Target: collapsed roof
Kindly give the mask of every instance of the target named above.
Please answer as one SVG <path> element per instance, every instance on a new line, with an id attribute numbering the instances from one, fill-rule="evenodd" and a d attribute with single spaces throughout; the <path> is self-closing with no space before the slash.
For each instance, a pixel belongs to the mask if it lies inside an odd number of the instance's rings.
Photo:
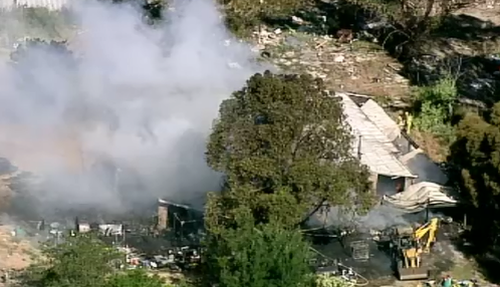
<path id="1" fill-rule="evenodd" d="M 410 186 L 404 191 L 391 196 L 387 195 L 384 195 L 383 200 L 384 203 L 412 213 L 421 211 L 427 208 L 437 207 L 441 208 L 446 207 L 451 207 L 456 206 L 457 200 L 448 195 L 451 191 L 451 189 L 447 187 L 435 183 L 427 182 L 420 182 Z"/>

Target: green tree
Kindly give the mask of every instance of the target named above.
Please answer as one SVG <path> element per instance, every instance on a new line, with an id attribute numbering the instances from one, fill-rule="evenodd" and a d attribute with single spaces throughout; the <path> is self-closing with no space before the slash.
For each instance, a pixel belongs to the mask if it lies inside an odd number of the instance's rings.
<path id="1" fill-rule="evenodd" d="M 250 208 L 257 223 L 265 223 L 271 220 L 276 220 L 286 225 L 297 225 L 307 212 L 326 203 L 351 207 L 366 206 L 370 201 L 368 172 L 351 153 L 351 134 L 347 126 L 340 101 L 328 94 L 322 80 L 313 78 L 307 75 L 276 75 L 268 71 L 263 74 L 256 74 L 249 79 L 246 86 L 221 104 L 219 117 L 215 122 L 207 146 L 207 161 L 212 168 L 226 175 L 226 189 L 219 195 L 212 195 L 208 207 L 206 220 L 208 228 L 213 231 L 215 227 L 234 223 L 234 215 L 230 210 L 243 206 Z"/>
<path id="2" fill-rule="evenodd" d="M 29 268 L 26 275 L 26 286 L 63 287 L 94 287 L 105 286 L 107 276 L 113 273 L 114 269 L 113 263 L 123 259 L 123 256 L 112 248 L 108 247 L 100 240 L 90 235 L 80 235 L 76 237 L 70 237 L 63 243 L 53 246 L 48 246 L 43 249 L 41 260 Z"/>
<path id="3" fill-rule="evenodd" d="M 489 114 L 482 116 L 472 113 L 467 114 L 459 123 L 457 129 L 457 141 L 451 146 L 450 161 L 459 167 L 458 179 L 463 191 L 463 195 L 471 201 L 473 207 L 471 210 L 475 218 L 473 226 L 475 234 L 485 243 L 495 244 L 498 237 L 496 234 L 500 231 L 500 124 L 500 103 L 496 103 Z M 482 244 L 484 248 L 490 244 Z"/>
<path id="4" fill-rule="evenodd" d="M 241 208 L 238 214 L 239 227 L 235 229 L 227 228 L 216 235 L 211 234 L 207 257 L 209 272 L 209 281 L 217 284 L 221 287 L 238 287 L 242 286 L 253 287 L 278 287 L 301 286 L 311 286 L 312 282 L 311 271 L 309 265 L 310 254 L 309 245 L 304 241 L 300 232 L 295 229 L 287 229 L 277 224 L 273 223 L 262 225 L 254 225 L 250 209 Z"/>
<path id="5" fill-rule="evenodd" d="M 327 274 L 318 274 L 315 279 L 315 286 L 318 287 L 353 287 L 357 285 L 353 282 L 350 282 L 338 276 Z"/>
<path id="6" fill-rule="evenodd" d="M 143 270 L 138 269 L 136 270 L 131 270 L 127 272 L 123 273 L 116 274 L 109 278 L 105 287 L 164 287 L 165 285 L 164 281 L 158 275 L 150 276 Z"/>

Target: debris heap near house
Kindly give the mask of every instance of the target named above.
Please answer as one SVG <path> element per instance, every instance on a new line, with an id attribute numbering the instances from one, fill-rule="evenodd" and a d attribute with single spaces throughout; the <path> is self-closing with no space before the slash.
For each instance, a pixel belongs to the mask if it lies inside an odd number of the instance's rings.
<path id="1" fill-rule="evenodd" d="M 375 43 L 361 39 L 355 35 L 352 41 L 348 43 L 339 38 L 328 35 L 318 35 L 287 29 L 276 29 L 272 30 L 266 27 L 262 27 L 260 32 L 254 32 L 255 50 L 260 52 L 264 58 L 269 58 L 273 63 L 287 72 L 308 73 L 315 77 L 323 78 L 330 87 L 336 90 L 341 90 L 386 97 L 390 97 L 394 100 L 409 94 L 409 87 L 408 80 L 399 74 L 402 68 L 400 64 L 389 56 Z"/>

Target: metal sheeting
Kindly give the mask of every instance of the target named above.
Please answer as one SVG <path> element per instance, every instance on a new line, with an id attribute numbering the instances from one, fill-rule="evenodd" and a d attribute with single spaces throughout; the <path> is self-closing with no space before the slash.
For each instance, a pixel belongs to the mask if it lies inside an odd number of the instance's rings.
<path id="1" fill-rule="evenodd" d="M 391 196 L 385 195 L 383 198 L 383 202 L 390 205 L 410 213 L 418 212 L 423 210 L 427 207 L 441 208 L 444 207 L 451 207 L 456 206 L 457 200 L 448 195 L 452 190 L 449 188 L 435 183 L 427 182 L 421 182 L 410 186 L 404 191 Z"/>

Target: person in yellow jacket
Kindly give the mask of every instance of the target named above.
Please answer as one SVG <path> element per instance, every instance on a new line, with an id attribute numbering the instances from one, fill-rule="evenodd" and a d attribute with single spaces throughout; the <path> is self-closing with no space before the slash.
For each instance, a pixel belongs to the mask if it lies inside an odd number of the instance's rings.
<path id="1" fill-rule="evenodd" d="M 412 127 L 413 119 L 413 115 L 408 112 L 405 112 L 406 126 L 406 133 L 409 134 L 410 134 L 411 129 Z"/>
<path id="2" fill-rule="evenodd" d="M 404 130 L 405 126 L 404 114 L 401 111 L 398 115 L 397 120 L 397 124 L 399 128 L 401 131 Z"/>

